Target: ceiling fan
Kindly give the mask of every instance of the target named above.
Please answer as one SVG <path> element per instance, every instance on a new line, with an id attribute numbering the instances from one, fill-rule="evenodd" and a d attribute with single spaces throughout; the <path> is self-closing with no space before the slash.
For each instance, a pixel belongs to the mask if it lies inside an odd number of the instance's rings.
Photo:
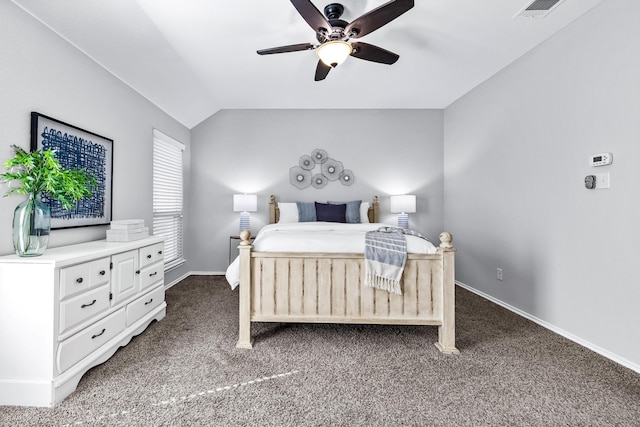
<path id="1" fill-rule="evenodd" d="M 290 0 L 295 8 L 316 33 L 316 38 L 320 44 L 302 43 L 264 49 L 256 51 L 259 55 L 263 55 L 316 49 L 319 59 L 315 74 L 315 82 L 325 79 L 331 69 L 337 66 L 350 56 L 365 60 L 389 65 L 398 61 L 399 55 L 377 46 L 362 42 L 350 42 L 349 39 L 356 39 L 368 34 L 380 28 L 414 7 L 414 0 L 392 0 L 348 23 L 340 18 L 344 11 L 344 5 L 337 3 L 328 4 L 324 9 L 324 15 L 308 0 Z"/>

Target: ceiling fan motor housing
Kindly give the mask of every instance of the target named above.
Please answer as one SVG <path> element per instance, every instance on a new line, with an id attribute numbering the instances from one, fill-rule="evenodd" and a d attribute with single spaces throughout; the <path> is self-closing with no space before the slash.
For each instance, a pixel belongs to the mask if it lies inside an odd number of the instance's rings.
<path id="1" fill-rule="evenodd" d="M 324 14 L 327 18 L 328 21 L 331 26 L 331 33 L 327 33 L 324 29 L 317 31 L 316 38 L 320 43 L 324 43 L 328 41 L 337 40 L 346 40 L 349 38 L 345 36 L 344 30 L 348 24 L 346 21 L 339 19 L 342 15 L 344 11 L 344 6 L 338 3 L 331 3 L 324 8 Z"/>
<path id="2" fill-rule="evenodd" d="M 332 3 L 325 6 L 324 11 L 325 16 L 330 20 L 335 19 L 339 19 L 342 15 L 344 12 L 344 6 L 338 3 Z"/>

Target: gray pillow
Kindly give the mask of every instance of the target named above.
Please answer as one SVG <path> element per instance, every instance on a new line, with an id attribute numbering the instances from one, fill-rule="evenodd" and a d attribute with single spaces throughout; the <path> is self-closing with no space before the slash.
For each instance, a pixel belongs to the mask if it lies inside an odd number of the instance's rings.
<path id="1" fill-rule="evenodd" d="M 346 211 L 345 215 L 347 223 L 361 223 L 360 210 L 361 200 L 354 200 L 356 201 L 340 202 L 332 201 L 328 201 L 329 204 L 346 204 Z"/>
<path id="2" fill-rule="evenodd" d="M 316 208 L 314 202 L 296 202 L 298 209 L 298 222 L 316 222 Z"/>

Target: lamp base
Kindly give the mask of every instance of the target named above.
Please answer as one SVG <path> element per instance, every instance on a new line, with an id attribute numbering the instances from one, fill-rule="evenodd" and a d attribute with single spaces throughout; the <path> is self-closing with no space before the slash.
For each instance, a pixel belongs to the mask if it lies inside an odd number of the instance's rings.
<path id="1" fill-rule="evenodd" d="M 240 215 L 240 224 L 239 231 L 241 232 L 244 230 L 250 230 L 250 214 L 247 212 L 242 212 Z"/>
<path id="2" fill-rule="evenodd" d="M 400 213 L 402 214 L 398 214 L 398 227 L 405 229 L 408 229 L 409 227 L 408 218 L 408 214 L 404 213 Z"/>

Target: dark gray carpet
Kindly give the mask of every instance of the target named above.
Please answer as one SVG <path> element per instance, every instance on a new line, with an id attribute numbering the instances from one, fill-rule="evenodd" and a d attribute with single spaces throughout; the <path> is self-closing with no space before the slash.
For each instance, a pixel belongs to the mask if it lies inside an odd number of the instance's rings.
<path id="1" fill-rule="evenodd" d="M 157 322 L 103 364 L 86 373 L 75 392 L 54 409 L 0 407 L 0 425 L 7 426 L 119 425 L 124 426 L 525 426 L 640 426 L 640 375 L 594 353 L 465 290 L 457 288 L 457 342 L 461 355 L 443 355 L 435 349 L 436 327 L 357 325 L 259 324 L 252 327 L 256 342 L 253 350 L 235 349 L 237 330 L 237 291 L 231 291 L 222 276 L 192 276 L 167 291 L 168 315 L 163 321 Z"/>

